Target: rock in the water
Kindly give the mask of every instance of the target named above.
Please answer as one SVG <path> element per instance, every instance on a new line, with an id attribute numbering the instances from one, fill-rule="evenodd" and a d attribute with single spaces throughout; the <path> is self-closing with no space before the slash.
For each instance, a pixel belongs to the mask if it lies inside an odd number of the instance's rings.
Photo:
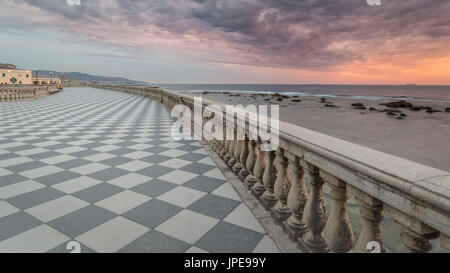
<path id="1" fill-rule="evenodd" d="M 301 100 L 299 99 L 292 99 L 291 102 L 301 102 Z"/>
<path id="2" fill-rule="evenodd" d="M 391 112 L 387 112 L 386 115 L 391 116 L 396 116 L 396 114 L 395 113 L 390 111 Z"/>
<path id="3" fill-rule="evenodd" d="M 281 98 L 277 98 L 277 101 L 283 101 L 283 99 Z"/>
<path id="4" fill-rule="evenodd" d="M 405 101 L 397 101 L 395 102 L 391 102 L 384 104 L 388 107 L 393 108 L 410 108 L 414 106 L 410 103 Z"/>
<path id="5" fill-rule="evenodd" d="M 324 105 L 326 107 L 337 108 L 339 107 L 333 104 L 328 103 Z"/>
<path id="6" fill-rule="evenodd" d="M 403 113 L 401 113 L 400 116 L 405 117 L 407 117 L 407 115 Z"/>
<path id="7" fill-rule="evenodd" d="M 377 111 L 377 109 L 372 107 L 370 107 L 369 110 L 372 111 Z"/>
<path id="8" fill-rule="evenodd" d="M 351 104 L 353 107 L 364 107 L 364 104 L 362 103 L 355 103 Z"/>
<path id="9" fill-rule="evenodd" d="M 449 112 L 450 114 L 450 107 L 446 108 L 445 107 L 445 112 Z"/>
<path id="10" fill-rule="evenodd" d="M 354 106 L 354 109 L 361 110 L 367 110 L 367 107 L 363 106 Z"/>
<path id="11" fill-rule="evenodd" d="M 395 109 L 389 109 L 387 108 L 382 111 L 387 112 L 391 112 L 400 113 L 403 111 Z"/>

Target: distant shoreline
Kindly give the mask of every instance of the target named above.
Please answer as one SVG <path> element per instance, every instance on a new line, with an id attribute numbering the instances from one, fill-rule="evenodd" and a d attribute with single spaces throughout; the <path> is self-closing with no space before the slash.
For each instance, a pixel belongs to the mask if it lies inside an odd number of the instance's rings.
<path id="1" fill-rule="evenodd" d="M 390 99 L 400 99 L 413 101 L 436 102 L 450 102 L 450 86 L 434 86 L 416 85 L 412 86 L 402 85 L 262 85 L 250 84 L 246 85 L 232 84 L 160 84 L 160 88 L 182 93 L 201 93 L 205 92 L 214 93 L 219 93 L 245 94 L 249 95 L 254 94 L 262 94 L 271 95 L 278 93 L 289 96 L 312 97 L 342 98 L 379 100 Z"/>

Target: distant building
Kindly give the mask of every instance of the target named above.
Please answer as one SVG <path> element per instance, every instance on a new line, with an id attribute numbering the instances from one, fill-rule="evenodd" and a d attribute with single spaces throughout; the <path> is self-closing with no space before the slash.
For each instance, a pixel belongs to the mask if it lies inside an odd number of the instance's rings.
<path id="1" fill-rule="evenodd" d="M 37 79 L 34 75 L 33 78 L 33 82 L 39 84 L 39 85 L 56 84 L 61 84 L 61 80 L 60 78 L 52 77 L 39 77 L 38 75 Z"/>
<path id="2" fill-rule="evenodd" d="M 0 63 L 0 69 L 12 70 L 16 70 L 17 69 L 15 65 L 11 64 L 6 64 Z"/>
<path id="3" fill-rule="evenodd" d="M 0 64 L 0 85 L 31 85 L 33 84 L 32 75 L 32 71 L 30 70 L 21 70 L 15 69 L 15 66 L 7 64 L 8 65 Z M 3 67 L 11 67 L 6 69 L 2 68 Z"/>

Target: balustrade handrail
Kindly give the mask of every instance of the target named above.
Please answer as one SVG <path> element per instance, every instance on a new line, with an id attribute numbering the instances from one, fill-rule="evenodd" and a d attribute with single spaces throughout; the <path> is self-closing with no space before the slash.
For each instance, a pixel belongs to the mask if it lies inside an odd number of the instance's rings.
<path id="1" fill-rule="evenodd" d="M 423 223 L 445 235 L 447 239 L 450 235 L 450 173 L 445 171 L 381 152 L 292 124 L 280 121 L 279 132 L 280 141 L 279 147 L 285 151 L 286 157 L 300 158 L 348 184 L 352 187 L 376 199 L 416 221 Z M 182 94 L 167 90 L 156 88 L 104 86 L 97 86 L 101 88 L 124 91 L 141 92 L 145 96 L 158 100 L 165 104 L 170 108 L 181 102 L 192 107 L 194 103 L 194 97 L 186 94 Z M 203 99 L 203 107 L 210 105 L 218 105 L 224 109 L 226 105 L 219 102 Z M 226 118 L 238 118 L 243 115 L 233 115 Z M 246 126 L 250 125 L 247 117 L 245 121 Z"/>

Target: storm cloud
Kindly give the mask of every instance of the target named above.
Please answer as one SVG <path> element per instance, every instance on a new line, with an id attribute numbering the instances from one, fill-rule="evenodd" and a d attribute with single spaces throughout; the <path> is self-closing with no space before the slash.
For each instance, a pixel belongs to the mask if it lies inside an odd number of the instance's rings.
<path id="1" fill-rule="evenodd" d="M 128 0 L 81 0 L 81 6 L 70 6 L 61 0 L 2 0 L 3 8 L 0 12 L 0 28 L 23 29 L 29 31 L 59 31 L 69 39 L 85 41 L 132 50 L 157 52 L 161 54 L 174 55 L 178 54 L 199 61 L 301 69 L 332 69 L 337 66 L 389 60 L 400 63 L 416 58 L 448 57 L 450 50 L 450 0 L 382 0 L 382 6 L 369 6 L 365 0 L 173 0 L 152 0 L 148 1 Z"/>

